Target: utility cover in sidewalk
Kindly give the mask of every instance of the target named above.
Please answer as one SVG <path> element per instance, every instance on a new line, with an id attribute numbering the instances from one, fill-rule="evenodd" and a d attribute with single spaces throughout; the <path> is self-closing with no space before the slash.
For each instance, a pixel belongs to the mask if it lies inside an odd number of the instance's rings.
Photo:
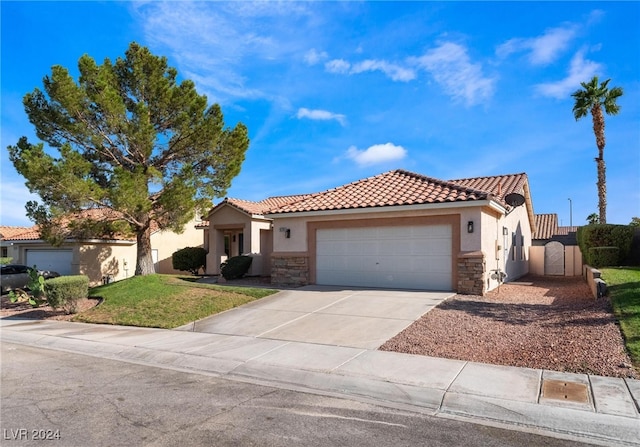
<path id="1" fill-rule="evenodd" d="M 588 390 L 587 385 L 582 383 L 554 380 L 543 380 L 542 389 L 542 397 L 559 400 L 583 403 L 588 403 Z"/>

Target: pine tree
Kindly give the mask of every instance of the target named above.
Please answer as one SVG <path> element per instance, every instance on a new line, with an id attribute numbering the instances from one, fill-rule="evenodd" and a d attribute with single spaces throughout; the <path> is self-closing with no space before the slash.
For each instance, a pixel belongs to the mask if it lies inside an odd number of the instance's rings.
<path id="1" fill-rule="evenodd" d="M 44 90 L 36 89 L 23 98 L 25 110 L 41 142 L 32 145 L 25 136 L 8 148 L 11 160 L 19 173 L 26 178 L 28 190 L 39 195 L 43 203 L 31 202 L 27 203 L 27 216 L 40 226 L 43 237 L 53 242 L 59 241 L 61 228 L 87 235 L 93 232 L 135 234 L 137 242 L 136 275 L 154 273 L 150 239 L 152 226 L 180 232 L 197 211 L 203 212 L 211 206 L 213 198 L 223 196 L 240 169 L 249 143 L 247 128 L 240 122 L 232 129 L 225 127 L 221 108 L 216 104 L 208 106 L 206 97 L 198 94 L 192 81 L 177 82 L 177 71 L 167 65 L 166 58 L 153 55 L 148 49 L 133 42 L 123 58 L 119 58 L 113 63 L 107 58 L 101 66 L 86 54 L 79 59 L 79 77 L 76 83 L 65 67 L 53 66 L 50 76 L 43 78 Z M 91 210 L 108 210 L 97 223 Z"/>

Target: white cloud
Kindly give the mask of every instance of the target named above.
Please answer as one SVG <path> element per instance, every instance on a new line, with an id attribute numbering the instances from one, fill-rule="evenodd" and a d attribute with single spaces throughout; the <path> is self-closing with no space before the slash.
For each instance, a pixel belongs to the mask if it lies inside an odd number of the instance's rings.
<path id="1" fill-rule="evenodd" d="M 346 119 L 345 115 L 333 113 L 328 111 L 315 109 L 300 108 L 297 113 L 296 117 L 300 119 L 305 118 L 316 120 L 323 120 L 321 121 L 335 120 L 339 122 L 343 127 L 346 123 Z"/>
<path id="2" fill-rule="evenodd" d="M 393 81 L 409 82 L 417 77 L 413 69 L 404 67 L 382 60 L 377 60 L 369 59 L 353 64 L 343 59 L 335 59 L 325 63 L 325 68 L 327 72 L 339 74 L 358 74 L 373 71 L 380 71 Z"/>
<path id="3" fill-rule="evenodd" d="M 355 161 L 359 165 L 366 166 L 404 159 L 408 151 L 401 146 L 397 146 L 391 143 L 373 145 L 364 150 L 360 150 L 353 146 L 349 147 L 346 153 L 346 157 Z"/>
<path id="4" fill-rule="evenodd" d="M 535 86 L 536 91 L 542 95 L 559 99 L 568 98 L 571 93 L 580 88 L 580 83 L 587 81 L 593 77 L 596 73 L 602 69 L 601 64 L 588 60 L 584 58 L 584 51 L 580 51 L 574 55 L 571 61 L 568 76 L 558 82 L 545 83 L 539 84 Z"/>
<path id="5" fill-rule="evenodd" d="M 328 53 L 323 51 L 319 52 L 315 48 L 310 50 L 304 55 L 304 58 L 305 62 L 309 65 L 315 65 L 323 60 L 327 59 L 328 57 Z"/>
<path id="6" fill-rule="evenodd" d="M 335 59 L 325 63 L 325 70 L 331 73 L 344 74 L 349 72 L 351 65 L 350 63 L 342 59 Z"/>
<path id="7" fill-rule="evenodd" d="M 546 65 L 555 61 L 562 52 L 566 50 L 571 42 L 576 36 L 578 28 L 574 25 L 566 25 L 568 26 L 549 29 L 542 35 L 532 38 L 517 38 L 511 39 L 496 48 L 496 55 L 502 58 L 504 58 L 514 53 L 524 51 L 529 51 L 528 58 L 530 63 L 534 65 Z"/>
<path id="8" fill-rule="evenodd" d="M 303 52 L 302 48 L 309 48 L 308 43 L 291 37 L 292 28 L 286 25 L 293 19 L 304 21 L 310 17 L 307 4 L 287 2 L 147 2 L 131 2 L 131 9 L 139 21 L 145 40 L 154 53 L 166 54 L 182 76 L 197 83 L 198 91 L 204 93 L 214 102 L 226 103 L 238 98 L 265 98 L 272 100 L 277 94 L 269 93 L 269 86 L 252 87 L 253 76 L 246 71 L 248 59 L 259 62 L 289 59 Z"/>
<path id="9" fill-rule="evenodd" d="M 413 69 L 402 67 L 396 64 L 393 64 L 383 60 L 365 60 L 352 66 L 350 73 L 356 74 L 368 71 L 380 71 L 382 72 L 393 81 L 400 81 L 404 82 L 411 81 L 417 77 Z"/>
<path id="10" fill-rule="evenodd" d="M 486 77 L 483 73 L 481 63 L 472 63 L 465 47 L 451 42 L 446 42 L 435 48 L 430 50 L 421 57 L 411 58 L 410 61 L 431 74 L 437 83 L 441 85 L 446 93 L 456 99 L 465 101 L 469 106 L 491 97 L 494 91 L 495 78 Z"/>

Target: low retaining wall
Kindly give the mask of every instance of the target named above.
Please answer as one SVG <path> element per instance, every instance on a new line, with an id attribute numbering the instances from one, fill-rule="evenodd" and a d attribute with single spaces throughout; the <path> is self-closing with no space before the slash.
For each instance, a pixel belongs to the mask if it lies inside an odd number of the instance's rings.
<path id="1" fill-rule="evenodd" d="M 601 279 L 601 272 L 598 270 L 590 266 L 585 264 L 583 267 L 583 274 L 594 298 L 599 298 L 603 297 L 606 293 L 606 282 Z"/>

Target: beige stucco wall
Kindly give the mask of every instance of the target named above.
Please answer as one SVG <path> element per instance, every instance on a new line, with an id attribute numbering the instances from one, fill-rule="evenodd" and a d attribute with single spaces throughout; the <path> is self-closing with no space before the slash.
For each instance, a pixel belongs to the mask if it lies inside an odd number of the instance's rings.
<path id="1" fill-rule="evenodd" d="M 103 277 L 110 276 L 112 281 L 118 281 L 133 276 L 135 271 L 136 261 L 136 244 L 128 242 L 124 243 L 117 243 L 108 242 L 104 243 L 89 243 L 77 244 L 77 249 L 79 262 L 78 269 L 78 274 L 83 274 L 89 276 L 90 284 L 92 286 L 102 284 Z"/>
<path id="2" fill-rule="evenodd" d="M 71 274 L 83 274 L 89 277 L 91 286 L 99 285 L 105 276 L 111 276 L 113 281 L 121 280 L 134 275 L 137 255 L 136 243 L 132 241 L 98 241 L 66 242 L 59 247 L 53 247 L 44 241 L 17 241 L 11 247 L 15 263 L 26 263 L 26 251 L 30 249 L 72 249 L 72 254 Z M 172 269 L 172 254 L 179 249 L 189 246 L 196 247 L 203 245 L 203 230 L 195 228 L 195 219 L 185 227 L 185 231 L 181 235 L 170 231 L 157 232 L 151 235 L 152 250 L 157 250 L 158 260 L 156 267 L 156 273 L 185 273 Z"/>
<path id="3" fill-rule="evenodd" d="M 485 280 L 487 291 L 496 288 L 499 284 L 498 278 L 493 277 L 491 270 L 500 270 L 507 273 L 506 282 L 516 280 L 529 272 L 529 264 L 532 233 L 526 206 L 522 206 L 515 209 L 506 216 L 502 215 L 494 210 L 484 210 L 482 218 L 482 250 L 486 256 L 486 266 Z M 513 244 L 514 232 L 516 236 L 516 248 Z M 507 234 L 503 235 L 503 228 L 507 228 Z M 516 260 L 512 257 L 515 248 Z M 519 256 L 522 250 L 523 256 Z M 521 247 L 521 240 L 524 240 Z"/>
<path id="4" fill-rule="evenodd" d="M 269 260 L 269 254 L 262 253 L 261 240 L 264 231 L 269 231 L 271 227 L 270 219 L 255 218 L 230 206 L 222 206 L 208 216 L 210 224 L 208 236 L 207 274 L 215 275 L 220 273 L 219 265 L 227 259 L 224 244 L 224 236 L 225 232 L 232 237 L 230 257 L 242 254 L 249 254 L 254 258 L 248 275 L 263 275 L 266 271 L 270 271 Z M 241 232 L 243 236 L 243 248 L 241 254 L 238 245 Z M 235 235 L 236 240 L 232 241 Z"/>
<path id="5" fill-rule="evenodd" d="M 187 247 L 203 247 L 204 243 L 204 239 L 203 230 L 196 228 L 197 223 L 196 219 L 192 219 L 184 228 L 183 233 L 177 233 L 170 231 L 160 231 L 156 232 L 151 235 L 151 242 L 152 250 L 157 250 L 158 258 L 157 256 L 156 273 L 169 274 L 184 274 L 185 272 L 173 269 L 172 264 L 172 257 L 173 253 L 180 249 Z"/>
<path id="6" fill-rule="evenodd" d="M 321 222 L 342 220 L 343 221 L 365 219 L 388 218 L 398 218 L 398 225 L 402 225 L 402 218 L 431 216 L 454 215 L 460 215 L 461 251 L 475 251 L 480 249 L 481 238 L 479 224 L 481 211 L 478 207 L 461 207 L 457 208 L 436 208 L 432 209 L 374 212 L 360 212 L 351 214 L 333 213 L 325 215 L 293 217 L 275 215 L 273 226 L 274 235 L 273 252 L 308 252 L 308 245 L 307 222 Z M 469 220 L 474 221 L 474 233 L 467 233 L 467 224 Z M 290 238 L 285 238 L 285 232 L 280 231 L 280 228 L 290 229 Z"/>
<path id="7" fill-rule="evenodd" d="M 398 225 L 402 225 L 402 219 L 407 217 L 459 215 L 460 221 L 460 253 L 481 251 L 485 254 L 486 264 L 485 282 L 487 291 L 496 288 L 499 284 L 498 280 L 492 277 L 490 270 L 499 269 L 508 274 L 506 281 L 514 280 L 528 273 L 529 251 L 531 244 L 531 229 L 526 206 L 517 208 L 505 217 L 499 211 L 486 207 L 477 207 L 458 207 L 448 208 L 436 207 L 428 209 L 374 212 L 357 212 L 352 214 L 332 213 L 325 215 L 314 215 L 295 217 L 274 215 L 273 246 L 274 253 L 305 253 L 309 251 L 307 228 L 307 222 L 344 221 L 360 219 L 398 218 Z M 516 233 L 516 260 L 511 257 L 513 251 L 513 233 Z M 474 223 L 474 233 L 468 233 L 467 226 L 470 220 Z M 291 237 L 287 238 L 280 228 L 289 229 Z M 503 235 L 503 227 L 507 228 L 508 235 Z M 519 256 L 522 251 L 523 257 Z"/>
<path id="8" fill-rule="evenodd" d="M 578 276 L 582 275 L 583 264 L 581 251 L 578 246 L 565 246 L 565 269 L 564 267 L 565 276 Z M 545 246 L 532 246 L 530 249 L 530 273 L 537 275 L 545 275 Z"/>

